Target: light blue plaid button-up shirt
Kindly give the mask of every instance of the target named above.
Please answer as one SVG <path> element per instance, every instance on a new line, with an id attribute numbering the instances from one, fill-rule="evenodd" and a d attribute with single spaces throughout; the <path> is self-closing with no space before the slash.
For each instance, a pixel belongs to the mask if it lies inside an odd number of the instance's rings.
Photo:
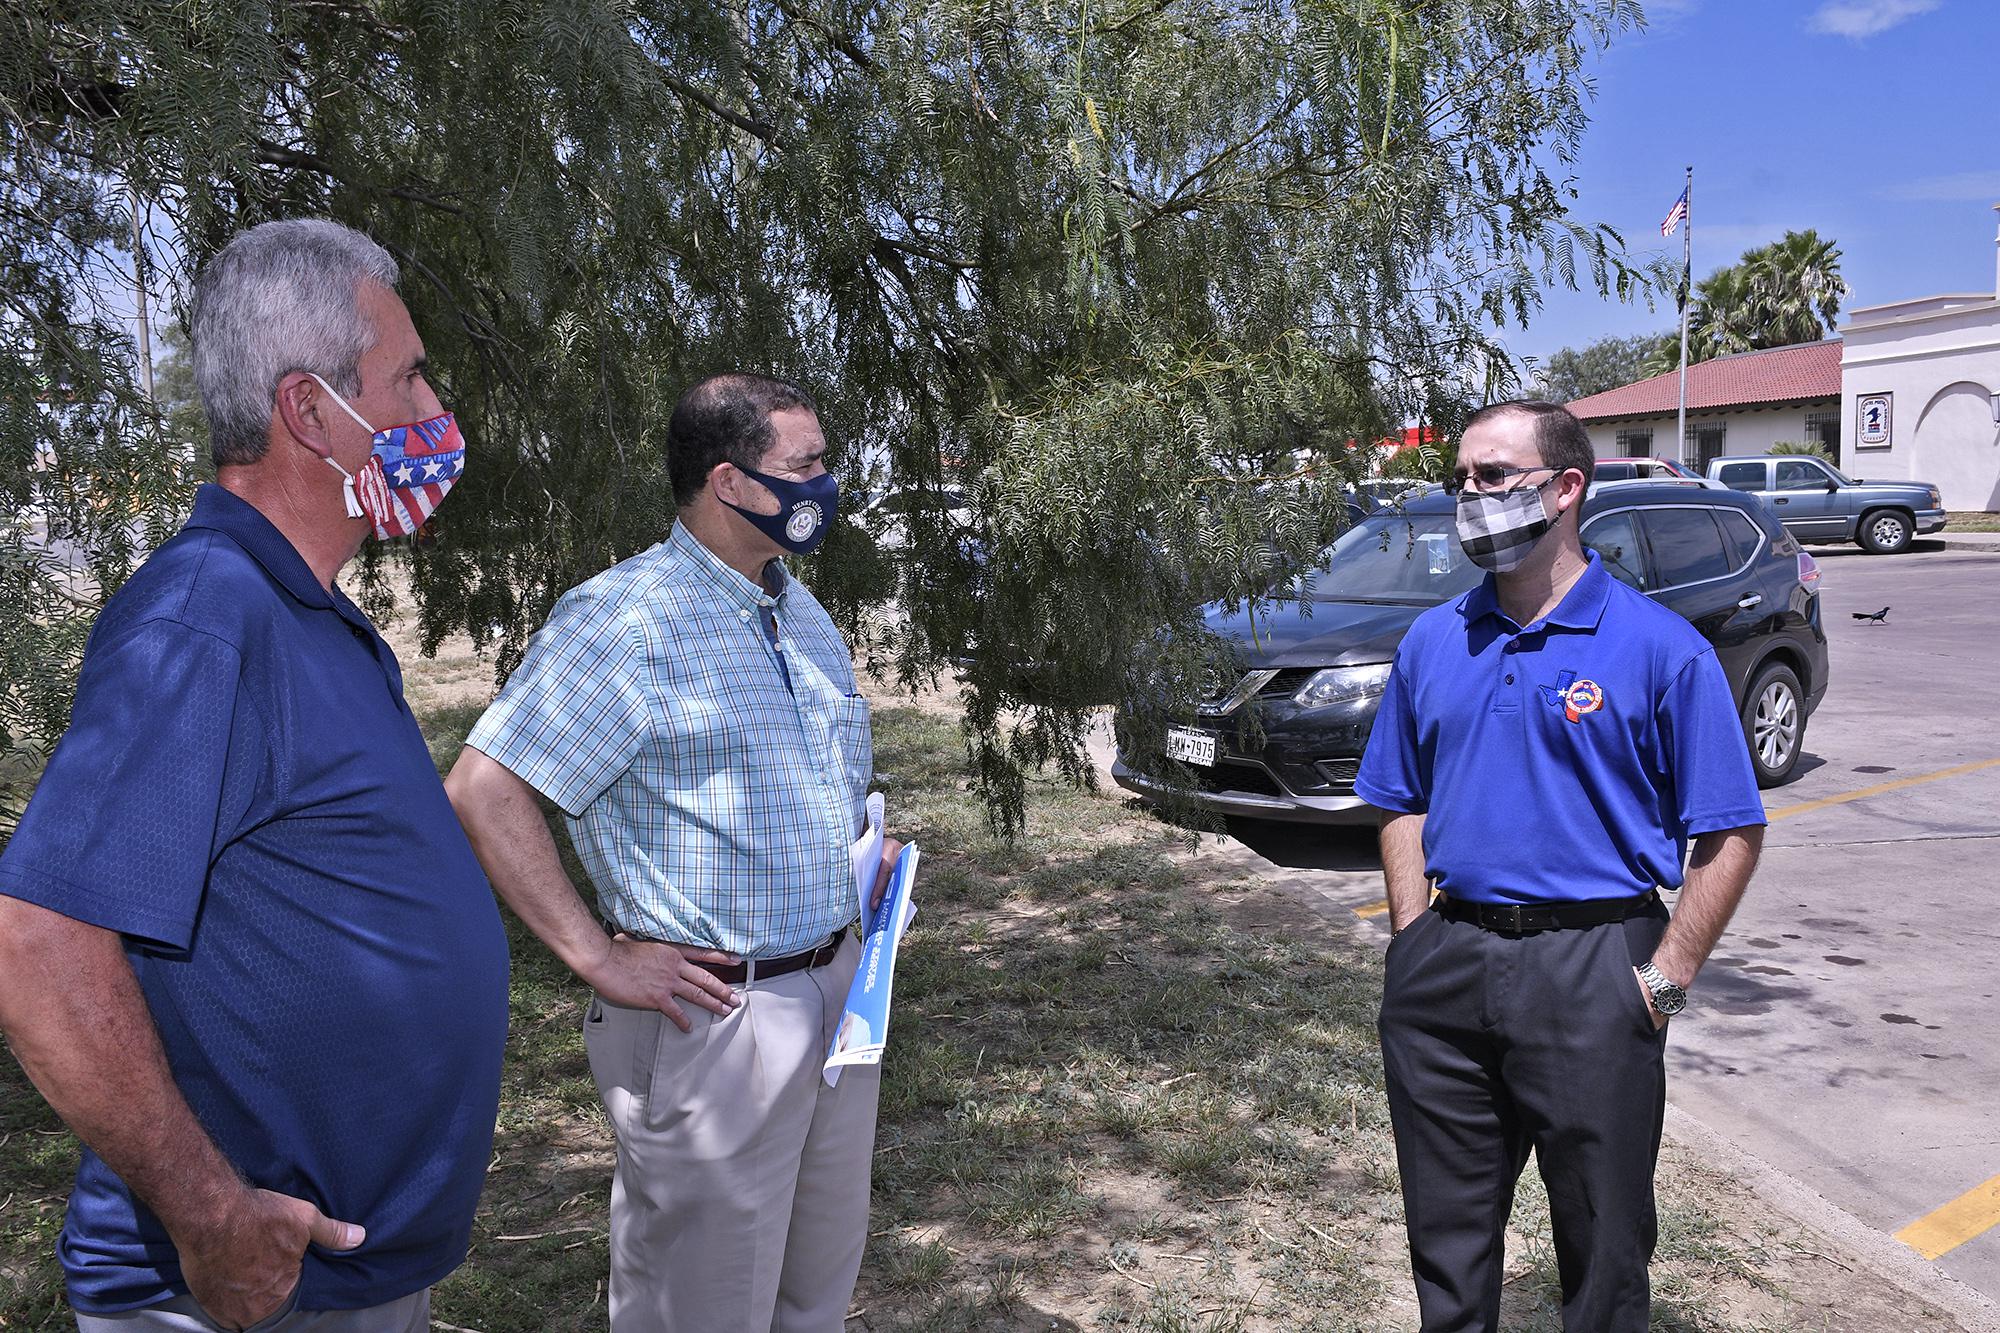
<path id="1" fill-rule="evenodd" d="M 768 959 L 812 947 L 858 914 L 849 850 L 860 829 L 873 765 L 869 705 L 857 692 L 849 651 L 822 606 L 774 561 L 775 595 L 728 567 L 677 523 L 666 541 L 579 585 L 560 600 L 501 694 L 472 730 L 467 743 L 511 770 L 561 807 L 607 922 L 636 935 Z M 779 644 L 767 634 L 767 617 L 776 619 Z"/>

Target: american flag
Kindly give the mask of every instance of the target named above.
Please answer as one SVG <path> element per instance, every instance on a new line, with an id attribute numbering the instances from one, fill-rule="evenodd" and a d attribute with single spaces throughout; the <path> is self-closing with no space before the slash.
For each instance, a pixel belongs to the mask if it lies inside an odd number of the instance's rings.
<path id="1" fill-rule="evenodd" d="M 1670 237 L 1688 216 L 1688 198 L 1685 188 L 1661 224 L 1661 233 L 1663 237 Z"/>

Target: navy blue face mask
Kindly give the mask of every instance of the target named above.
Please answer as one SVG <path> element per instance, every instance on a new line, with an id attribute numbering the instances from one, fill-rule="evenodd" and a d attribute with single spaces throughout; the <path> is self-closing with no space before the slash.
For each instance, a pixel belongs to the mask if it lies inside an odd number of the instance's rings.
<path id="1" fill-rule="evenodd" d="M 777 514 L 765 515 L 723 501 L 787 551 L 800 555 L 810 554 L 820 545 L 837 514 L 839 490 L 835 477 L 828 472 L 803 483 L 769 475 L 750 468 L 738 467 L 739 471 L 767 487 L 781 504 Z"/>

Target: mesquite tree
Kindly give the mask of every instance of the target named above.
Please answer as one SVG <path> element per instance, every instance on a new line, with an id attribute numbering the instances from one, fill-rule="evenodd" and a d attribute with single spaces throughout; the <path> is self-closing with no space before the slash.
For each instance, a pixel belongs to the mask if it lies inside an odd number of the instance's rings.
<path id="1" fill-rule="evenodd" d="M 125 310 L 92 297 L 131 260 L 135 200 L 148 264 L 167 293 L 237 228 L 274 216 L 326 215 L 367 230 L 402 261 L 403 291 L 472 447 L 469 470 L 427 544 L 368 552 L 371 573 L 405 560 L 427 643 L 464 630 L 509 668 L 562 589 L 662 538 L 673 514 L 661 451 L 670 404 L 693 378 L 723 368 L 760 369 L 800 381 L 818 396 L 843 482 L 962 488 L 973 500 L 970 527 L 921 506 L 892 552 L 845 526 L 805 572 L 873 657 L 909 680 L 963 673 L 970 758 L 1002 824 L 1018 816 L 1023 769 L 1052 762 L 1076 776 L 1085 709 L 1117 696 L 1133 699 L 1132 744 L 1219 663 L 1196 612 L 1210 598 L 1257 597 L 1336 530 L 1354 445 L 1413 420 L 1448 431 L 1469 404 L 1511 388 L 1496 330 L 1527 319 L 1552 280 L 1632 294 L 1617 235 L 1570 219 L 1566 170 L 1584 122 L 1586 56 L 1641 18 L 1629 0 L 730 0 L 713 8 L 654 0 L 25 1 L 0 13 L 0 320 L 13 356 L 0 363 L 0 483 L 16 525 L 0 536 L 0 614 L 8 621 L 8 742 L 41 745 L 58 724 L 88 608 L 184 505 L 202 442 L 137 390 Z M 49 575 L 47 525 L 92 562 L 89 579 Z"/>

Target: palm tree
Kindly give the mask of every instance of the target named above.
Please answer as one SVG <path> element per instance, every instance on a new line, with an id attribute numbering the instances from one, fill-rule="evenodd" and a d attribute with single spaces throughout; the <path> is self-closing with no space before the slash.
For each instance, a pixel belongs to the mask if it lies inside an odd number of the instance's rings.
<path id="1" fill-rule="evenodd" d="M 1830 332 L 1849 289 L 1840 272 L 1840 252 L 1832 240 L 1823 240 L 1811 229 L 1785 232 L 1783 239 L 1745 254 L 1742 267 L 1748 269 L 1758 308 L 1759 346 L 1777 346 L 1820 339 Z"/>
<path id="2" fill-rule="evenodd" d="M 1762 304 L 1747 262 L 1720 269 L 1696 285 L 1690 323 L 1689 358 L 1691 362 L 1776 344 L 1760 341 L 1765 322 Z"/>
<path id="3" fill-rule="evenodd" d="M 1840 272 L 1840 252 L 1834 242 L 1820 238 L 1814 229 L 1787 232 L 1780 240 L 1745 252 L 1738 263 L 1718 270 L 1694 286 L 1687 355 L 1691 364 L 1728 354 L 1815 341 L 1830 334 L 1849 289 Z M 1664 340 L 1645 363 L 1646 374 L 1662 373 L 1678 366 L 1678 347 Z"/>

